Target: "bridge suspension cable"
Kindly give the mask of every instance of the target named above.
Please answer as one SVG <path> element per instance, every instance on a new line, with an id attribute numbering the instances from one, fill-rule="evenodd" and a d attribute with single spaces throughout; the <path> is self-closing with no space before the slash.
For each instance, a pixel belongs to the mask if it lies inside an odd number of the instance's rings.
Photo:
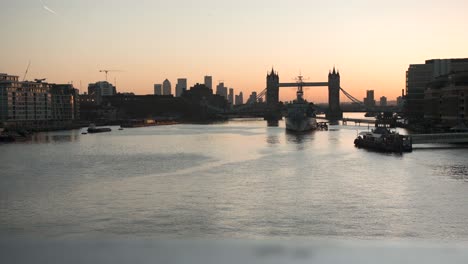
<path id="1" fill-rule="evenodd" d="M 340 86 L 340 90 L 344 93 L 346 97 L 350 99 L 353 102 L 359 104 L 363 106 L 365 106 L 364 103 L 359 100 L 350 94 L 342 88 Z"/>
<path id="2" fill-rule="evenodd" d="M 353 102 L 359 105 L 365 109 L 367 111 L 372 112 L 378 110 L 374 107 L 371 107 L 367 106 L 361 101 L 356 98 L 350 94 L 342 88 L 340 86 L 340 89 L 345 95 L 348 98 Z"/>
<path id="3" fill-rule="evenodd" d="M 266 88 L 263 90 L 257 95 L 256 100 L 257 102 L 262 98 L 264 97 L 267 91 L 267 88 Z"/>

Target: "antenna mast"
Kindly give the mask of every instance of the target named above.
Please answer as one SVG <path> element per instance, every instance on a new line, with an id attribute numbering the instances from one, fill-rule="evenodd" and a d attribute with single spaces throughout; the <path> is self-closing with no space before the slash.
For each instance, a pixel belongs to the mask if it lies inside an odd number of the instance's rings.
<path id="1" fill-rule="evenodd" d="M 295 79 L 298 85 L 297 96 L 297 100 L 302 100 L 303 98 L 303 90 L 304 82 L 304 78 L 300 72 L 299 74 Z"/>

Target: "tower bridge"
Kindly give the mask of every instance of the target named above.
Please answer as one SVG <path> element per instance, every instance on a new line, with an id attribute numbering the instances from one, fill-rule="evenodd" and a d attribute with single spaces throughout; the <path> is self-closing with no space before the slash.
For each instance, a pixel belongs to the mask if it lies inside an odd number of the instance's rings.
<path id="1" fill-rule="evenodd" d="M 248 116 L 259 116 L 262 111 L 263 113 L 263 117 L 269 121 L 276 121 L 282 119 L 281 106 L 279 99 L 279 88 L 298 87 L 298 82 L 290 83 L 292 82 L 280 83 L 279 74 L 272 69 L 266 76 L 266 88 L 260 92 L 258 94 L 254 101 L 238 107 L 229 110 L 225 109 L 224 110 L 208 109 L 211 111 L 220 114 L 228 116 L 243 115 Z M 340 91 L 353 102 L 359 104 L 366 110 L 373 111 L 364 105 L 364 103 L 360 101 L 344 90 L 340 85 L 340 73 L 333 66 L 333 70 L 329 71 L 328 78 L 328 82 L 302 82 L 299 84 L 303 87 L 328 87 L 328 109 L 325 111 L 327 120 L 341 120 L 343 117 L 343 112 L 340 106 Z M 258 102 L 261 98 L 265 98 L 266 104 L 256 104 L 253 102 Z"/>
<path id="2" fill-rule="evenodd" d="M 326 118 L 330 120 L 338 120 L 343 117 L 343 113 L 340 107 L 340 75 L 334 66 L 333 70 L 328 73 L 328 82 L 302 82 L 301 87 L 315 87 L 328 86 L 329 107 L 326 113 Z M 279 105 L 279 87 L 297 87 L 298 83 L 280 83 L 279 78 L 279 74 L 272 69 L 270 73 L 267 74 L 266 80 L 267 84 L 266 93 L 266 101 L 268 108 L 265 119 L 272 121 L 279 120 L 281 116 Z"/>

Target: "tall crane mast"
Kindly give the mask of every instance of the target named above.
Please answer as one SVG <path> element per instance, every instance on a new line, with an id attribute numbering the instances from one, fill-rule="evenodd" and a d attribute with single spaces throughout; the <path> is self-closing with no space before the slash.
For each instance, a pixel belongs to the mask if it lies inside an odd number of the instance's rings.
<path id="1" fill-rule="evenodd" d="M 23 83 L 25 80 L 30 67 L 31 63 L 31 62 L 29 59 L 28 65 L 24 74 L 23 79 Z"/>
<path id="2" fill-rule="evenodd" d="M 108 75 L 108 72 L 120 72 L 120 70 L 99 70 L 99 72 L 104 72 L 105 73 L 106 81 L 107 81 L 108 77 L 107 79 Z"/>

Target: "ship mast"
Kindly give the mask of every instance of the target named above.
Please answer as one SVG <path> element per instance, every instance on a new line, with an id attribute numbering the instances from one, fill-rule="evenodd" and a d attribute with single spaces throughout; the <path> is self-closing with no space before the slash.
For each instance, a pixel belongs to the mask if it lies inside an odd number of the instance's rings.
<path id="1" fill-rule="evenodd" d="M 298 102 L 303 101 L 303 92 L 304 78 L 300 73 L 296 79 L 296 81 L 298 85 L 297 96 L 297 100 Z"/>

